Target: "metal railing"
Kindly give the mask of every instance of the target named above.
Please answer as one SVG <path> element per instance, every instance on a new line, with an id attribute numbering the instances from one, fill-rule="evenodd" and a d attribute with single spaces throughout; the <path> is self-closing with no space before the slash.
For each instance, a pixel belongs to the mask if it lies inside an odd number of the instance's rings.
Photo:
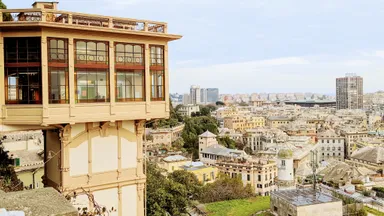
<path id="1" fill-rule="evenodd" d="M 80 13 L 63 11 L 42 9 L 0 9 L 0 23 L 21 23 L 36 22 L 53 23 L 70 25 L 77 26 L 85 26 L 105 28 L 126 30 L 129 31 L 139 31 L 144 32 L 163 33 L 167 33 L 167 24 L 163 22 L 157 22 L 153 21 L 122 18 L 103 16 L 99 15 L 85 14 Z"/>

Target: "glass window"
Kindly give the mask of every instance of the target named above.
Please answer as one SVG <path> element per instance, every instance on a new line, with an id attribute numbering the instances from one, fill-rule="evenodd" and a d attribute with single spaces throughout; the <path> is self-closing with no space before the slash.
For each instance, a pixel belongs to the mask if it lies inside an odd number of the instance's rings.
<path id="1" fill-rule="evenodd" d="M 117 70 L 116 75 L 116 99 L 121 102 L 124 101 L 143 101 L 145 97 L 144 96 L 144 71 L 142 70 Z"/>
<path id="2" fill-rule="evenodd" d="M 76 69 L 75 73 L 76 91 L 76 102 L 80 103 L 101 102 L 109 102 L 109 85 L 108 74 L 109 74 L 107 70 L 99 69 Z"/>
<path id="3" fill-rule="evenodd" d="M 116 43 L 115 46 L 115 61 L 117 65 L 144 65 L 144 45 L 134 44 L 130 44 Z"/>
<path id="4" fill-rule="evenodd" d="M 165 100 L 164 93 L 165 95 L 164 80 L 164 71 L 151 71 L 151 100 L 157 100 L 162 101 L 160 100 Z"/>
<path id="5" fill-rule="evenodd" d="M 6 80 L 5 87 L 7 91 L 6 97 L 6 104 L 41 104 L 42 100 L 41 89 L 41 72 L 40 67 L 10 67 L 5 69 Z"/>
<path id="6" fill-rule="evenodd" d="M 49 67 L 49 103 L 69 103 L 69 94 L 68 90 L 69 86 L 68 79 L 69 81 L 68 69 L 66 68 L 57 68 Z"/>
<path id="7" fill-rule="evenodd" d="M 41 61 L 41 40 L 40 38 L 30 37 L 24 37 L 22 38 L 4 38 L 5 61 L 5 63 L 40 63 Z"/>
<path id="8" fill-rule="evenodd" d="M 52 38 L 48 38 L 48 60 L 49 62 L 68 63 L 68 44 L 67 39 Z"/>
<path id="9" fill-rule="evenodd" d="M 87 41 L 85 40 L 76 40 L 75 47 L 75 53 L 76 59 L 75 63 L 78 64 L 108 64 L 108 42 Z"/>
<path id="10" fill-rule="evenodd" d="M 152 66 L 164 66 L 164 46 L 155 45 L 151 45 L 150 47 L 151 65 Z"/>

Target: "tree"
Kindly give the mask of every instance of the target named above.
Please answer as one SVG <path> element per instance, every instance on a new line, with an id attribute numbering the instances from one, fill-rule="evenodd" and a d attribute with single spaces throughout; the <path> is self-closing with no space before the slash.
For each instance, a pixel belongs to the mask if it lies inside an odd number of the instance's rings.
<path id="1" fill-rule="evenodd" d="M 227 200 L 238 199 L 242 199 L 250 197 L 255 195 L 253 189 L 250 184 L 244 186 L 242 181 L 239 176 L 238 178 L 231 178 L 224 174 L 220 174 L 218 179 L 213 183 L 205 185 L 202 190 L 199 197 L 199 201 L 203 203 L 207 203 Z"/>
<path id="2" fill-rule="evenodd" d="M 218 106 L 225 106 L 225 103 L 221 101 L 217 101 L 216 104 Z"/>
<path id="3" fill-rule="evenodd" d="M 219 137 L 218 139 L 218 143 L 228 148 L 232 149 L 236 149 L 236 142 L 233 140 L 228 136 L 223 136 L 225 137 Z"/>
<path id="4" fill-rule="evenodd" d="M 218 134 L 218 129 L 217 122 L 213 117 L 203 116 L 197 116 L 199 117 L 187 118 L 185 120 L 185 125 L 184 129 L 182 133 L 182 137 L 184 141 L 185 142 L 184 147 L 189 153 L 193 154 L 193 158 L 198 158 L 198 136 L 208 130 L 212 133 L 217 134 Z"/>
<path id="5" fill-rule="evenodd" d="M 238 106 L 248 106 L 248 103 L 244 102 L 242 102 L 238 104 L 240 105 Z"/>
<path id="6" fill-rule="evenodd" d="M 6 192 L 17 191 L 23 190 L 23 185 L 21 181 L 18 178 L 14 169 L 13 164 L 13 160 L 8 156 L 8 152 L 4 150 L 2 143 L 2 141 L 7 137 L 3 136 L 1 137 L 0 138 L 0 190 L 2 190 Z"/>
<path id="7" fill-rule="evenodd" d="M 13 19 L 10 13 L 3 13 L 3 21 L 12 21 Z M 0 0 L 0 9 L 7 9 L 7 6 Z"/>
<path id="8" fill-rule="evenodd" d="M 147 215 L 161 216 L 166 215 L 182 215 L 187 213 L 186 209 L 188 205 L 187 189 L 184 185 L 167 178 L 161 173 L 161 169 L 154 164 L 148 161 L 147 166 Z"/>
<path id="9" fill-rule="evenodd" d="M 184 141 L 183 138 L 179 138 L 173 142 L 172 143 L 172 147 L 178 150 L 184 150 L 185 152 L 185 149 L 183 149 L 184 145 Z"/>
<path id="10" fill-rule="evenodd" d="M 195 174 L 188 172 L 184 170 L 179 170 L 175 171 L 169 175 L 169 178 L 175 182 L 179 183 L 185 186 L 187 191 L 188 197 L 190 199 L 196 199 L 200 193 L 202 188 L 202 185 L 197 178 Z"/>

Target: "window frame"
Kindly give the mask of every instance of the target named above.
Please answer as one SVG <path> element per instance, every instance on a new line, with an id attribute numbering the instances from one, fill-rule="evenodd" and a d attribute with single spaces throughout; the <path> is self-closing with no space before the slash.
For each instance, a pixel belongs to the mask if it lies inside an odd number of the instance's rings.
<path id="1" fill-rule="evenodd" d="M 69 90 L 69 56 L 68 39 L 66 38 L 62 38 L 48 37 L 47 40 L 48 45 L 47 49 L 48 57 L 48 90 L 49 94 L 48 96 L 49 104 L 69 104 L 70 100 L 69 95 L 70 94 Z M 51 80 L 52 74 L 52 70 L 64 70 L 65 83 L 64 88 L 65 86 L 65 99 L 60 99 L 56 100 L 52 98 L 52 84 Z M 56 50 L 56 54 L 59 55 L 59 50 L 63 50 L 64 56 L 64 57 L 61 61 L 58 57 L 57 59 L 52 58 L 52 54 L 51 52 L 52 50 Z M 56 41 L 56 48 L 51 48 L 51 43 L 52 41 Z M 59 48 L 59 41 L 63 41 L 64 45 L 64 47 L 63 48 Z M 57 87 L 61 90 L 62 85 L 58 85 Z"/>
<path id="2" fill-rule="evenodd" d="M 150 94 L 151 101 L 165 101 L 165 74 L 164 70 L 151 70 L 150 73 L 150 78 L 151 96 Z M 158 85 L 157 83 L 158 81 L 158 77 L 154 75 L 160 74 L 158 73 L 161 73 L 162 79 L 162 85 Z M 161 87 L 161 97 L 159 97 L 159 87 Z M 154 81 L 154 76 L 156 77 L 155 79 Z"/>
<path id="3" fill-rule="evenodd" d="M 163 45 L 149 45 L 150 59 L 150 66 L 155 67 L 164 67 L 165 63 L 165 46 Z M 161 49 L 161 53 L 160 54 L 156 53 L 156 49 L 157 49 L 159 48 Z M 159 58 L 161 60 L 160 63 L 158 62 Z M 154 53 L 153 51 L 152 47 L 153 49 L 154 47 Z"/>
<path id="4" fill-rule="evenodd" d="M 110 62 L 109 55 L 109 42 L 107 41 L 94 40 L 80 39 L 74 39 L 74 57 L 75 67 L 78 68 L 109 68 L 109 60 Z M 85 47 L 85 60 L 79 60 L 78 57 L 78 53 L 80 49 L 79 50 L 77 43 L 80 42 L 85 42 L 86 46 Z M 96 61 L 90 60 L 88 58 L 88 53 L 93 51 L 93 52 L 97 53 L 93 56 L 96 56 Z M 106 59 L 103 61 L 98 61 L 98 53 L 102 51 L 105 55 Z M 88 50 L 88 47 L 89 43 L 95 43 L 96 47 L 95 50 Z M 99 52 L 98 48 L 98 44 L 100 43 L 105 45 L 105 51 L 101 50 Z"/>
<path id="5" fill-rule="evenodd" d="M 145 56 L 146 52 L 145 51 L 145 45 L 143 44 L 134 43 L 114 42 L 114 55 L 115 59 L 114 60 L 115 64 L 115 68 L 120 69 L 145 69 Z M 123 45 L 124 47 L 124 51 L 118 51 L 117 46 L 119 45 Z M 127 44 L 128 45 L 132 46 L 132 52 L 127 51 L 126 48 Z M 119 61 L 119 59 L 118 54 L 124 54 L 123 61 Z M 135 47 L 138 46 L 141 48 L 141 52 L 135 52 Z M 131 63 L 126 61 L 127 58 L 130 58 L 130 55 L 134 56 L 132 57 L 133 59 Z M 138 63 L 135 62 L 136 58 L 141 58 L 141 61 Z M 141 57 L 136 57 L 138 55 Z"/>
<path id="6" fill-rule="evenodd" d="M 75 68 L 74 77 L 75 85 L 75 103 L 106 103 L 110 102 L 110 83 L 109 70 L 101 68 Z M 88 85 L 89 81 L 87 78 L 87 85 L 80 85 L 82 86 L 86 86 L 87 90 L 87 99 L 79 99 L 78 96 L 79 87 L 78 82 L 78 76 L 79 70 L 82 72 L 87 72 L 87 77 L 89 76 L 88 72 L 96 72 L 96 77 L 98 73 L 105 72 L 106 82 L 106 86 L 105 84 L 106 90 L 106 95 L 105 99 L 89 99 L 88 92 L 88 87 L 91 86 L 95 86 L 96 88 L 99 86 L 104 86 L 102 85 Z"/>
<path id="7" fill-rule="evenodd" d="M 116 70 L 115 71 L 115 101 L 118 102 L 122 102 L 141 101 L 145 101 L 146 96 L 145 91 L 145 70 L 131 70 L 133 69 L 127 70 L 118 69 Z M 126 98 L 128 97 L 122 98 L 118 98 L 118 76 L 120 73 L 124 73 L 126 79 L 127 74 L 133 74 L 133 81 L 136 82 L 134 74 L 139 73 L 141 73 L 142 74 L 141 85 L 136 85 L 136 83 L 130 86 L 132 86 L 134 90 L 133 96 L 135 97 L 131 98 Z M 142 97 L 140 98 L 136 98 L 135 91 L 136 87 L 138 87 L 141 86 L 142 93 Z M 129 86 L 129 85 L 124 84 L 124 89 Z"/>
<path id="8" fill-rule="evenodd" d="M 49 104 L 68 104 L 69 102 L 69 72 L 68 68 L 54 67 L 48 67 L 48 84 L 49 100 Z M 61 91 L 61 87 L 65 86 L 65 99 L 57 99 L 57 100 L 52 98 L 52 81 L 51 83 L 52 71 L 54 70 L 63 70 L 65 79 L 65 85 L 59 85 L 57 86 Z"/>

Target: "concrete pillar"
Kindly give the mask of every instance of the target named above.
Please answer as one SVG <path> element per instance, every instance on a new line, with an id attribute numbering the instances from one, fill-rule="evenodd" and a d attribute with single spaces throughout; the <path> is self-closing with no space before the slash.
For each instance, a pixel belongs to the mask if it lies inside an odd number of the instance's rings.
<path id="1" fill-rule="evenodd" d="M 137 161 L 136 176 L 139 177 L 144 177 L 143 166 L 144 161 L 143 158 L 143 138 L 145 127 L 145 120 L 140 120 L 136 122 L 136 128 L 137 146 Z"/>

